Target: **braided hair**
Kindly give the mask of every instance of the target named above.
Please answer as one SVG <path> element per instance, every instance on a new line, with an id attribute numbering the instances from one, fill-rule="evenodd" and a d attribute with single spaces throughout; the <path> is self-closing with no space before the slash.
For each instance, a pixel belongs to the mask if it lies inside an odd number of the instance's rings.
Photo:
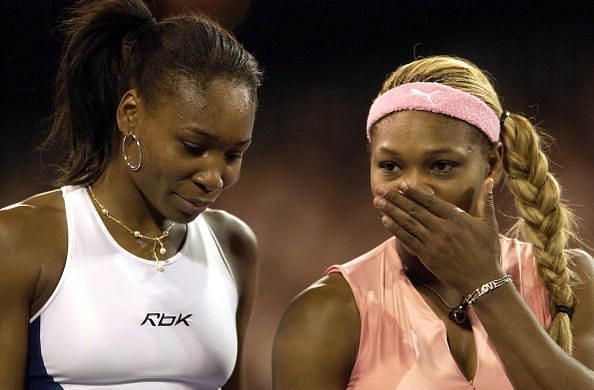
<path id="1" fill-rule="evenodd" d="M 577 278 L 571 267 L 572 263 L 571 259 L 572 253 L 569 249 L 569 241 L 574 235 L 575 216 L 561 200 L 561 188 L 557 180 L 549 170 L 549 162 L 543 150 L 542 140 L 537 130 L 527 118 L 517 113 L 505 115 L 493 86 L 486 74 L 469 61 L 459 58 L 447 56 L 432 56 L 414 61 L 400 67 L 385 80 L 380 94 L 399 85 L 412 82 L 437 82 L 471 94 L 485 102 L 502 121 L 501 141 L 504 148 L 503 160 L 506 186 L 513 195 L 515 207 L 520 217 L 510 231 L 512 235 L 532 244 L 539 274 L 546 286 L 551 300 L 552 321 L 548 330 L 550 336 L 562 349 L 571 354 L 573 350 L 573 344 L 570 313 L 575 303 L 572 285 Z M 494 147 L 497 143 L 491 143 L 483 134 L 482 139 L 486 149 Z"/>

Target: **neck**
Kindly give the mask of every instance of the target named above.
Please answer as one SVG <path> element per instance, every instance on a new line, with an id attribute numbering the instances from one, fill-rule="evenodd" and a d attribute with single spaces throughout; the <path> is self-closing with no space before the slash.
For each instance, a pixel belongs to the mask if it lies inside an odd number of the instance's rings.
<path id="1" fill-rule="evenodd" d="M 92 186 L 93 191 L 98 201 L 116 218 L 133 230 L 138 230 L 145 234 L 152 234 L 157 235 L 168 227 L 171 222 L 158 213 L 135 184 L 126 168 L 116 161 L 112 161 L 107 167 L 103 174 Z"/>
<path id="2" fill-rule="evenodd" d="M 427 285 L 436 286 L 444 284 L 434 274 L 429 271 L 417 257 L 408 252 L 400 242 L 397 242 L 397 250 L 403 266 L 405 274 L 414 284 L 418 283 L 422 283 Z"/>
<path id="3" fill-rule="evenodd" d="M 436 292 L 452 306 L 459 303 L 461 299 L 461 294 L 456 290 L 436 277 L 432 272 L 428 270 L 418 258 L 407 251 L 404 246 L 397 242 L 397 250 L 403 266 L 406 275 L 412 283 L 414 287 L 426 294 L 434 294 L 431 292 L 427 292 L 426 289 L 428 287 Z"/>

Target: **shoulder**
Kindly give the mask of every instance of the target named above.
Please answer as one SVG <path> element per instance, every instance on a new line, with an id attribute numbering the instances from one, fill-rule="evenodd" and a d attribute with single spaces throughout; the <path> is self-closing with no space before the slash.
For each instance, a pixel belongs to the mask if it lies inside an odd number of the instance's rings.
<path id="1" fill-rule="evenodd" d="M 281 341 L 302 348 L 324 348 L 337 345 L 350 346 L 358 346 L 360 327 L 360 321 L 356 303 L 348 284 L 340 274 L 332 273 L 313 284 L 294 298 L 283 315 L 277 336 Z M 349 352 L 349 357 L 354 359 L 357 348 L 352 348 Z M 305 347 L 303 343 L 313 344 Z"/>
<path id="2" fill-rule="evenodd" d="M 44 280 L 41 274 L 42 268 L 50 273 L 52 269 L 57 268 L 65 261 L 67 244 L 66 231 L 66 220 L 62 198 L 59 190 L 46 193 L 39 194 L 15 204 L 0 209 L 0 265 L 5 272 L 1 274 L 11 275 L 10 281 L 3 279 L 3 283 L 13 282 L 31 289 L 39 289 Z"/>
<path id="3" fill-rule="evenodd" d="M 242 244 L 242 247 L 236 249 L 250 249 L 257 246 L 256 236 L 252 230 L 244 221 L 232 214 L 226 211 L 217 209 L 210 209 L 204 212 L 204 217 L 215 233 L 220 241 L 237 242 L 238 244 Z M 243 248 L 244 246 L 248 248 Z"/>
<path id="4" fill-rule="evenodd" d="M 302 324 L 307 326 L 313 330 L 316 328 L 324 328 L 334 322 L 342 322 L 345 320 L 352 325 L 357 323 L 359 318 L 357 306 L 350 287 L 346 280 L 339 273 L 332 273 L 313 284 L 307 288 L 295 297 L 285 312 L 283 320 L 293 324 L 293 319 L 298 319 Z"/>
<path id="5" fill-rule="evenodd" d="M 60 227 L 65 229 L 66 223 L 64 205 L 59 191 L 53 191 L 34 196 L 15 204 L 0 209 L 0 240 L 5 248 L 10 247 L 17 249 L 24 250 L 29 248 L 33 249 L 31 243 L 43 240 L 42 234 L 53 238 L 60 233 Z"/>
<path id="6" fill-rule="evenodd" d="M 204 212 L 203 216 L 213 232 L 233 270 L 236 280 L 242 281 L 242 284 L 246 284 L 250 281 L 255 278 L 255 274 L 258 263 L 258 246 L 256 236 L 250 227 L 239 218 L 226 211 L 210 209 Z"/>
<path id="7" fill-rule="evenodd" d="M 257 240 L 255 235 L 251 228 L 243 221 L 239 218 L 228 212 L 214 209 L 216 210 L 209 210 L 204 213 L 204 217 L 207 222 L 215 234 L 219 242 L 225 250 L 232 254 L 251 257 L 256 255 L 257 249 Z"/>
<path id="8" fill-rule="evenodd" d="M 344 380 L 335 387 L 345 387 L 355 362 L 359 346 L 360 320 L 356 304 L 348 284 L 342 276 L 333 272 L 307 288 L 296 297 L 285 311 L 277 332 L 273 349 L 273 367 L 275 383 L 282 384 L 291 378 L 298 377 L 300 381 L 304 381 L 301 388 L 324 385 L 332 389 L 335 384 L 325 382 Z"/>

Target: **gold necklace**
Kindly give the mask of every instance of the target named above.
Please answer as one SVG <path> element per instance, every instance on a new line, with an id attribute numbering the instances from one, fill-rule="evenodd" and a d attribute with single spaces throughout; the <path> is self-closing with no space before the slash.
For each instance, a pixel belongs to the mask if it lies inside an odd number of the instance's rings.
<path id="1" fill-rule="evenodd" d="M 417 283 L 430 291 L 449 309 L 449 313 L 448 317 L 454 322 L 458 325 L 463 326 L 465 325 L 468 319 L 467 309 L 468 303 L 465 303 L 464 298 L 459 305 L 455 306 L 450 306 L 446 300 L 434 289 L 428 285 L 424 283 L 417 280 Z M 409 268 L 405 265 L 403 265 L 404 271 L 408 273 Z M 412 283 L 413 279 L 409 277 L 409 278 Z"/>
<path id="2" fill-rule="evenodd" d="M 434 289 L 428 285 L 421 282 L 417 282 L 422 286 L 426 288 L 432 292 L 450 311 L 448 317 L 457 324 L 461 326 L 465 324 L 468 318 L 466 309 L 467 305 L 462 303 L 456 306 L 450 306 L 446 300 Z"/>
<path id="3" fill-rule="evenodd" d="M 446 300 L 434 289 L 428 285 L 424 283 L 420 282 L 418 282 L 419 284 L 428 289 L 435 294 L 435 295 L 447 308 L 451 310 L 455 308 L 455 306 L 450 306 Z"/>
<path id="4" fill-rule="evenodd" d="M 153 242 L 152 254 L 155 261 L 156 271 L 163 272 L 164 268 L 157 254 L 157 243 L 159 246 L 159 254 L 164 255 L 168 252 L 167 251 L 164 245 L 164 241 L 168 238 L 170 230 L 174 225 L 173 221 L 158 237 L 146 236 L 137 230 L 133 230 L 116 218 L 112 216 L 108 209 L 101 204 L 96 197 L 90 185 L 87 187 L 92 199 L 100 209 L 102 214 L 107 218 L 117 223 L 137 239 L 142 239 Z"/>

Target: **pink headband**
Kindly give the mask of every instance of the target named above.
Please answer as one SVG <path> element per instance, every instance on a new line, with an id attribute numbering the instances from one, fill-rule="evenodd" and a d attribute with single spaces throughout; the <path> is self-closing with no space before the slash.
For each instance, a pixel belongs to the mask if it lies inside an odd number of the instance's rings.
<path id="1" fill-rule="evenodd" d="M 447 115 L 464 121 L 475 126 L 487 135 L 492 142 L 499 140 L 500 123 L 496 115 L 491 108 L 480 99 L 470 94 L 439 83 L 431 82 L 414 82 L 401 85 L 391 89 L 376 98 L 370 109 L 367 121 L 367 137 L 370 138 L 370 130 L 375 123 L 390 113 L 407 110 L 427 111 Z"/>

